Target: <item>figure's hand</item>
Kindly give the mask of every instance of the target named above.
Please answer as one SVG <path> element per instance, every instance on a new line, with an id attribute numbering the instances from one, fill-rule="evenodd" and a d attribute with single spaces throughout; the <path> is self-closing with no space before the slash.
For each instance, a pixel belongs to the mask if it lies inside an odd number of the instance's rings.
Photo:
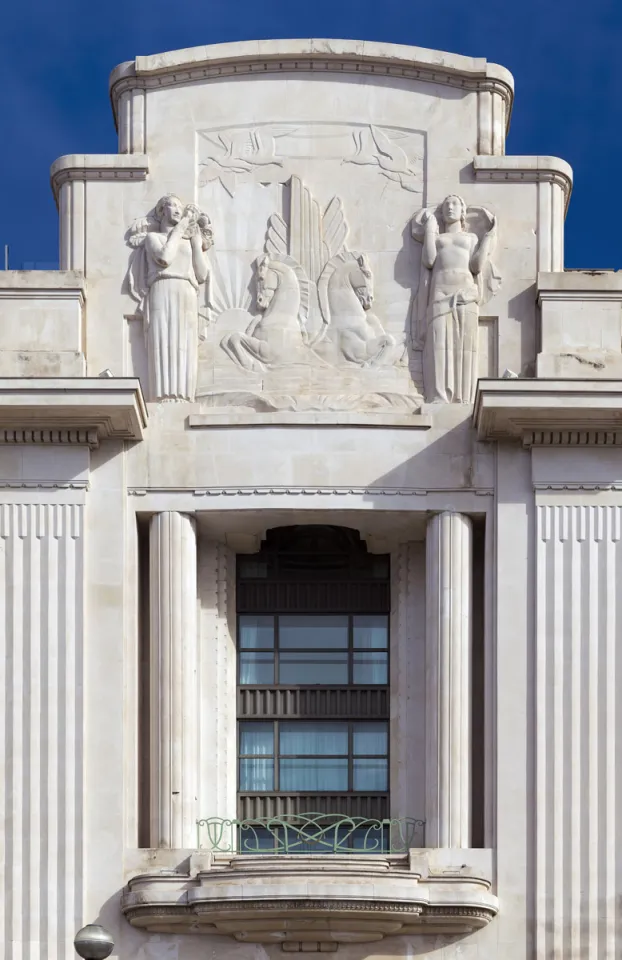
<path id="1" fill-rule="evenodd" d="M 423 214 L 421 219 L 422 223 L 427 231 L 435 233 L 439 231 L 438 221 L 434 213 L 430 210 L 425 210 Z"/>
<path id="2" fill-rule="evenodd" d="M 487 218 L 489 223 L 488 232 L 490 232 L 496 228 L 497 224 L 497 219 L 495 215 L 485 208 L 482 208 L 484 214 Z"/>

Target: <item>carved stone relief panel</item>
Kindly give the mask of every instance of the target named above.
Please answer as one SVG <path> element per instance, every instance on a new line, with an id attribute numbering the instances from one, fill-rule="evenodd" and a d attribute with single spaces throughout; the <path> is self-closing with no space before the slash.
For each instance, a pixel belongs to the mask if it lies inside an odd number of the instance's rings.
<path id="1" fill-rule="evenodd" d="M 210 255 L 207 340 L 200 350 L 198 396 L 218 405 L 244 395 L 246 405 L 315 409 L 371 409 L 391 407 L 392 396 L 398 409 L 415 408 L 423 401 L 410 342 L 411 298 L 417 258 L 408 229 L 413 194 L 422 197 L 425 137 L 421 132 L 359 124 L 301 122 L 203 131 L 197 135 L 199 203 L 210 212 L 219 241 Z"/>

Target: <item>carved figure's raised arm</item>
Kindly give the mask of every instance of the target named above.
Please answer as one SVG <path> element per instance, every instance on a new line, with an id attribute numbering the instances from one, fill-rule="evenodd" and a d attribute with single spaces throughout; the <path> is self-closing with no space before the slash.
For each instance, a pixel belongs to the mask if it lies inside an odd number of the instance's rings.
<path id="1" fill-rule="evenodd" d="M 490 258 L 494 250 L 497 236 L 497 224 L 496 217 L 488 211 L 484 209 L 484 213 L 489 220 L 490 226 L 480 241 L 475 244 L 470 260 L 470 270 L 475 275 L 481 273 L 486 263 Z"/>
<path id="2" fill-rule="evenodd" d="M 190 222 L 190 218 L 184 215 L 173 228 L 159 253 L 154 253 L 154 258 L 159 266 L 166 268 L 172 265 L 177 255 L 179 249 L 179 245 Z"/>
<path id="3" fill-rule="evenodd" d="M 192 263 L 197 282 L 200 285 L 205 282 L 209 273 L 209 261 L 207 256 L 207 252 L 203 250 L 203 240 L 198 228 L 193 234 L 191 238 Z"/>
<path id="4" fill-rule="evenodd" d="M 422 263 L 425 268 L 432 269 L 435 263 L 437 255 L 437 239 L 439 232 L 439 225 L 436 217 L 433 213 L 429 212 L 424 215 L 424 235 L 423 240 Z"/>

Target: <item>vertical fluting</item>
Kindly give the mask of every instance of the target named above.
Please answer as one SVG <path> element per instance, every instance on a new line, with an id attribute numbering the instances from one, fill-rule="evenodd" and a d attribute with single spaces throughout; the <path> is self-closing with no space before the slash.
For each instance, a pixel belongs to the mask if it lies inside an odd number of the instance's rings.
<path id="1" fill-rule="evenodd" d="M 69 955 L 75 930 L 82 924 L 83 880 L 83 577 L 83 506 L 68 504 L 0 504 L 0 680 L 4 694 L 4 706 L 0 714 L 0 766 L 4 779 L 0 799 L 5 841 L 0 900 L 0 936 L 5 946 L 4 955 L 12 960 Z"/>
<path id="2" fill-rule="evenodd" d="M 471 813 L 471 689 L 470 676 L 472 617 L 472 525 L 469 518 L 458 513 L 444 512 L 432 517 L 428 524 L 426 540 L 426 598 L 427 758 L 426 845 L 442 847 L 468 847 L 470 843 Z"/>
<path id="3" fill-rule="evenodd" d="M 150 632 L 151 720 L 150 724 L 151 762 L 151 846 L 180 849 L 196 846 L 198 762 L 198 716 L 197 567 L 196 523 L 188 516 L 174 512 L 163 512 L 153 516 L 150 529 Z"/>
<path id="4" fill-rule="evenodd" d="M 536 709 L 535 859 L 536 957 L 579 956 L 588 960 L 612 960 L 616 955 L 615 932 L 616 878 L 615 874 L 617 750 L 616 735 L 617 648 L 622 639 L 618 603 L 622 507 L 548 504 L 538 506 L 536 572 L 536 640 L 535 651 Z"/>

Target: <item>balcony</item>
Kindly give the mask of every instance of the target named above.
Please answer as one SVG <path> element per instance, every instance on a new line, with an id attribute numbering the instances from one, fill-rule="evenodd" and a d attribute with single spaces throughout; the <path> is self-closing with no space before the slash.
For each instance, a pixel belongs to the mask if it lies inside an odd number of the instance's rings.
<path id="1" fill-rule="evenodd" d="M 340 943 L 368 943 L 397 935 L 466 934 L 486 925 L 497 913 L 498 901 L 491 893 L 491 855 L 485 850 L 432 850 L 418 845 L 424 842 L 424 822 L 416 819 L 379 820 L 311 814 L 241 821 L 211 818 L 198 822 L 198 851 L 143 851 L 145 868 L 130 879 L 122 900 L 123 913 L 132 925 L 152 932 L 227 935 L 242 943 L 280 943 L 285 951 L 334 951 Z"/>

